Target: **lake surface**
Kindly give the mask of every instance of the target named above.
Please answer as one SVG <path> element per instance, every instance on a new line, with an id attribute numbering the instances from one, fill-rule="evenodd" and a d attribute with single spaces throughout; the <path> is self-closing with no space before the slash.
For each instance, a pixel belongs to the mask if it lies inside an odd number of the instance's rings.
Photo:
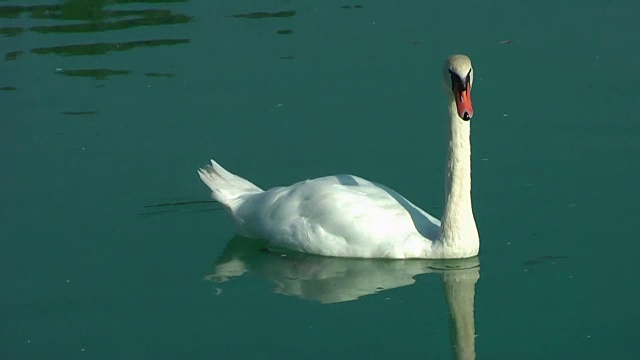
<path id="1" fill-rule="evenodd" d="M 6 359 L 453 359 L 576 359 L 633 358 L 640 344 L 640 286 L 638 220 L 640 161 L 640 82 L 637 14 L 640 2 L 634 1 L 429 1 L 384 2 L 218 1 L 43 0 L 39 1 L 0 1 L 0 161 L 0 357 Z M 350 173 L 385 184 L 439 218 L 442 210 L 447 133 L 446 107 L 440 79 L 441 63 L 451 53 L 467 53 L 474 61 L 473 176 L 474 209 L 481 239 L 480 258 L 457 261 L 393 261 L 336 259 L 264 250 L 264 243 L 235 237 L 232 221 L 211 198 L 195 172 L 211 158 L 264 188 L 330 174 Z"/>

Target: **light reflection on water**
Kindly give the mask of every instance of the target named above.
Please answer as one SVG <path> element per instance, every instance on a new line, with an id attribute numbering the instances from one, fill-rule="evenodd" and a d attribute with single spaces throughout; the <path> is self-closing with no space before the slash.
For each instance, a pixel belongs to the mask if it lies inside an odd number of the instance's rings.
<path id="1" fill-rule="evenodd" d="M 0 18 L 10 19 L 5 26 L 0 28 L 0 35 L 10 38 L 18 38 L 29 32 L 47 36 L 51 34 L 59 34 L 102 33 L 112 31 L 126 30 L 139 27 L 167 26 L 177 24 L 184 24 L 194 21 L 192 17 L 172 10 L 155 8 L 164 4 L 185 2 L 185 0 L 161 1 L 152 1 L 147 5 L 154 8 L 140 9 L 114 9 L 113 1 L 68 0 L 59 5 L 38 5 L 26 6 L 6 5 L 0 6 Z M 99 56 L 114 52 L 130 51 L 135 49 L 162 46 L 184 45 L 190 42 L 190 38 L 155 38 L 140 40 L 105 42 L 86 42 L 6 51 L 4 57 L 5 61 L 16 61 L 29 53 L 39 55 L 80 56 Z M 60 69 L 56 72 L 66 76 L 89 77 L 99 80 L 103 80 L 115 75 L 128 75 L 133 72 L 128 69 L 90 68 L 80 69 Z M 20 23 L 23 18 L 35 23 L 48 23 L 45 25 L 17 26 L 13 23 Z M 119 5 L 137 4 L 141 1 L 117 1 L 115 7 Z M 51 23 L 50 20 L 63 23 Z"/>
<path id="2" fill-rule="evenodd" d="M 414 260 L 351 259 L 316 256 L 287 251 L 283 252 L 266 248 L 265 242 L 238 237 L 234 237 L 216 262 L 214 271 L 205 278 L 216 282 L 222 287 L 225 282 L 234 280 L 248 273 L 255 273 L 275 284 L 274 292 L 327 304 L 354 301 L 364 296 L 381 293 L 388 290 L 415 284 L 415 276 L 429 274 L 442 277 L 451 322 L 452 350 L 456 359 L 475 359 L 475 328 L 474 313 L 475 287 L 480 275 L 480 266 L 478 258 L 454 260 Z M 217 295 L 223 295 L 224 288 L 217 288 Z"/>

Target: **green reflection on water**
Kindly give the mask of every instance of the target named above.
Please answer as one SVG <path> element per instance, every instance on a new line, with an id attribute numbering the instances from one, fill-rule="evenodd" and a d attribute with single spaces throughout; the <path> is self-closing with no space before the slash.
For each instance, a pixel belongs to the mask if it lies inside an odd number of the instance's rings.
<path id="1" fill-rule="evenodd" d="M 158 40 L 152 40 L 110 43 L 103 43 L 85 44 L 61 46 L 41 48 L 35 48 L 31 50 L 32 52 L 40 55 L 53 54 L 67 56 L 99 55 L 117 51 L 124 51 L 140 47 L 149 47 L 173 45 L 189 43 L 190 39 L 160 39 Z"/>
<path id="2" fill-rule="evenodd" d="M 23 11 L 24 7 L 20 6 L 0 6 L 0 18 L 18 18 Z"/>
<path id="3" fill-rule="evenodd" d="M 12 61 L 17 59 L 18 57 L 19 56 L 24 55 L 24 51 L 10 51 L 12 52 L 7 52 L 5 55 L 5 60 L 8 61 Z"/>
<path id="4" fill-rule="evenodd" d="M 99 113 L 96 111 L 65 111 L 61 113 L 65 115 L 76 116 L 84 116 L 95 115 Z"/>
<path id="5" fill-rule="evenodd" d="M 101 69 L 77 69 L 75 70 L 58 70 L 57 73 L 67 76 L 86 77 L 92 77 L 99 80 L 103 80 L 109 77 L 119 75 L 127 75 L 132 72 L 129 70 L 123 70 Z"/>
<path id="6" fill-rule="evenodd" d="M 186 2 L 189 0 L 85 0 L 67 0 L 63 4 L 57 5 L 43 5 L 21 6 L 14 5 L 0 6 L 0 17 L 5 18 L 18 18 L 23 13 L 29 13 L 31 18 L 36 19 L 52 19 L 75 20 L 101 20 L 111 17 L 140 15 L 138 13 L 157 12 L 172 13 L 167 10 L 143 10 L 121 11 L 114 11 L 102 10 L 105 6 L 117 4 L 142 3 L 171 3 Z"/>
<path id="7" fill-rule="evenodd" d="M 175 77 L 175 74 L 173 73 L 168 73 L 152 72 L 148 72 L 143 75 L 145 75 L 149 77 Z"/>
<path id="8" fill-rule="evenodd" d="M 9 5 L 0 7 L 0 18 L 20 18 L 24 14 L 33 19 L 66 20 L 84 20 L 80 23 L 44 25 L 28 27 L 20 27 L 14 26 L 0 27 L 0 36 L 9 37 L 17 37 L 29 30 L 40 34 L 102 32 L 112 30 L 122 30 L 142 26 L 155 26 L 187 23 L 192 21 L 192 17 L 164 9 L 104 10 L 107 5 L 134 3 L 168 3 L 185 2 L 189 0 L 149 0 L 145 1 L 121 0 L 69 0 L 57 5 L 43 5 L 21 6 Z M 154 39 L 152 40 L 104 43 L 79 44 L 43 47 L 31 49 L 32 53 L 42 55 L 52 54 L 66 56 L 80 56 L 101 55 L 116 51 L 125 51 L 140 47 L 152 47 L 190 43 L 190 39 Z M 5 52 L 5 61 L 14 61 L 26 52 L 21 50 Z M 71 75 L 75 76 L 90 76 L 102 79 L 115 73 L 105 73 L 100 70 L 89 75 Z M 158 74 L 152 73 L 146 76 L 167 77 L 172 77 L 174 74 Z"/>
<path id="9" fill-rule="evenodd" d="M 17 18 L 23 13 L 28 13 L 32 19 L 79 20 L 88 21 L 78 24 L 35 26 L 29 29 L 35 32 L 45 33 L 99 32 L 113 30 L 119 30 L 142 26 L 154 26 L 187 23 L 191 21 L 192 17 L 182 14 L 177 14 L 169 10 L 163 9 L 121 10 L 104 10 L 105 5 L 112 5 L 114 1 L 96 0 L 70 0 L 61 5 L 10 6 L 0 6 L 0 17 L 9 18 Z M 21 34 L 26 30 L 19 27 L 4 27 L 0 29 L 0 34 L 6 36 L 16 36 Z M 112 18 L 137 17 L 113 21 L 106 21 Z M 115 1 L 117 3 L 132 3 L 141 1 Z M 148 3 L 159 2 L 179 2 L 177 1 L 147 1 Z"/>
<path id="10" fill-rule="evenodd" d="M 24 29 L 23 28 L 15 27 L 3 27 L 5 28 L 0 28 L 0 35 L 7 37 L 14 37 L 23 33 Z"/>
<path id="11" fill-rule="evenodd" d="M 118 14 L 115 16 L 141 16 L 140 18 L 107 22 L 103 21 L 78 24 L 57 25 L 49 26 L 36 26 L 31 28 L 32 31 L 43 33 L 53 33 L 96 32 L 126 29 L 139 26 L 149 26 L 166 25 L 184 23 L 191 21 L 191 17 L 180 14 L 173 14 L 172 12 L 164 10 L 144 10 L 142 11 L 128 11 L 129 14 Z"/>
<path id="12" fill-rule="evenodd" d="M 296 11 L 280 11 L 278 12 L 256 12 L 230 15 L 229 17 L 240 18 L 258 19 L 267 18 L 273 18 L 292 17 L 296 15 Z"/>

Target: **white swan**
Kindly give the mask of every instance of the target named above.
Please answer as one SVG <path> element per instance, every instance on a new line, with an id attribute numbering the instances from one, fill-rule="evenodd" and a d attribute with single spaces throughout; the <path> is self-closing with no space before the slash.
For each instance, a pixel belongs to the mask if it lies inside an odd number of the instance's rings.
<path id="1" fill-rule="evenodd" d="M 212 197 L 223 205 L 235 221 L 239 234 L 243 236 L 268 240 L 271 246 L 286 248 L 297 251 L 328 256 L 371 258 L 462 258 L 476 256 L 479 250 L 479 238 L 472 210 L 471 195 L 470 124 L 473 113 L 470 94 L 473 82 L 473 71 L 470 59 L 463 55 L 452 55 L 445 63 L 443 74 L 448 96 L 451 127 L 446 175 L 445 205 L 441 222 L 387 187 L 350 175 L 329 176 L 300 182 L 287 187 L 277 187 L 264 191 L 247 180 L 228 172 L 213 160 L 210 165 L 198 171 L 201 179 L 212 190 Z"/>

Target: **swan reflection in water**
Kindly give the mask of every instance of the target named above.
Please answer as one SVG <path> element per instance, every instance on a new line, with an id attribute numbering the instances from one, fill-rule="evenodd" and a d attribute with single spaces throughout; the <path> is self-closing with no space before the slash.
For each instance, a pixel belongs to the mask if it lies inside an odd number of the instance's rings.
<path id="1" fill-rule="evenodd" d="M 236 237 L 229 242 L 224 252 L 216 262 L 213 272 L 205 278 L 218 282 L 224 282 L 248 272 L 254 272 L 277 284 L 275 292 L 328 304 L 356 300 L 363 296 L 414 284 L 416 275 L 432 273 L 442 276 L 451 321 L 452 345 L 456 359 L 475 359 L 475 336 L 474 307 L 475 285 L 479 278 L 479 261 L 478 257 L 456 260 L 408 260 L 354 259 L 327 257 L 284 251 L 267 249 L 267 242 Z"/>

